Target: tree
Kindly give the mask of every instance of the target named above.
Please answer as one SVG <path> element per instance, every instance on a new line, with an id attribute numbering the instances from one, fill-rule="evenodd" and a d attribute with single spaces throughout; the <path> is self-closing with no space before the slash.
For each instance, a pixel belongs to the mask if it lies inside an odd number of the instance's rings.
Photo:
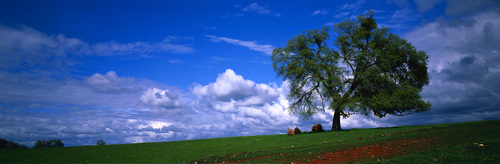
<path id="1" fill-rule="evenodd" d="M 106 145 L 106 143 L 101 139 L 99 139 L 96 144 L 97 145 Z"/>
<path id="2" fill-rule="evenodd" d="M 387 114 L 401 116 L 430 110 L 432 104 L 423 100 L 420 94 L 424 85 L 429 84 L 429 77 L 427 71 L 427 54 L 423 51 L 418 50 L 406 40 L 390 32 L 386 27 L 378 28 L 372 12 L 368 10 L 367 14 L 358 16 L 356 21 L 346 19 L 334 26 L 334 32 L 338 35 L 334 43 L 337 49 L 330 49 L 326 43 L 329 39 L 328 26 L 324 26 L 321 30 L 313 29 L 288 40 L 286 47 L 274 48 L 272 55 L 272 65 L 277 75 L 290 82 L 290 92 L 287 97 L 291 101 L 290 112 L 308 120 L 314 113 L 325 112 L 325 104 L 329 104 L 327 108 L 334 111 L 332 126 L 332 130 L 341 130 L 340 115 L 346 118 L 353 114 L 360 114 L 367 115 L 371 113 L 381 118 Z"/>
<path id="3" fill-rule="evenodd" d="M 50 140 L 38 140 L 35 144 L 34 148 L 40 148 L 57 147 L 64 147 L 64 145 L 60 139 L 52 139 Z"/>
<path id="4" fill-rule="evenodd" d="M 24 148 L 28 148 L 25 145 L 19 144 L 15 142 L 6 140 L 2 138 L 0 138 L 0 149 L 13 149 Z"/>
<path id="5" fill-rule="evenodd" d="M 58 140 L 54 140 L 51 144 L 51 147 L 64 147 L 64 145 L 60 139 L 56 139 Z"/>

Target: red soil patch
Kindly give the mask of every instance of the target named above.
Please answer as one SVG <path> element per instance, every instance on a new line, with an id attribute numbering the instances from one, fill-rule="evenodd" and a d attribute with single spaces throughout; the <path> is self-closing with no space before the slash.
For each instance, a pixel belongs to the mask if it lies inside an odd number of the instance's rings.
<path id="1" fill-rule="evenodd" d="M 367 145 L 362 146 L 351 149 L 337 151 L 335 152 L 330 152 L 321 156 L 317 156 L 317 160 L 315 160 L 305 163 L 351 163 L 364 161 L 375 160 L 375 159 L 380 160 L 381 157 L 390 156 L 398 154 L 401 155 L 408 154 L 415 151 L 424 149 L 432 143 L 432 140 L 423 138 L 421 139 L 401 140 L 397 141 L 389 142 L 381 144 Z M 300 161 L 296 163 L 301 163 Z"/>

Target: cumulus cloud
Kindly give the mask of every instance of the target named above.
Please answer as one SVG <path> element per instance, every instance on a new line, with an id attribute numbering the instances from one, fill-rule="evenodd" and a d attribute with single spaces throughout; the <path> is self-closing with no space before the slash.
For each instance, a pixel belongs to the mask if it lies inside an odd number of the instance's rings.
<path id="1" fill-rule="evenodd" d="M 181 107 L 181 103 L 179 99 L 179 94 L 175 92 L 168 89 L 164 90 L 156 88 L 151 88 L 144 92 L 144 93 L 140 98 L 140 99 L 144 104 L 161 107 L 166 108 L 177 108 Z"/>
<path id="2" fill-rule="evenodd" d="M 285 81 L 278 85 L 273 83 L 267 84 L 257 83 L 238 74 L 230 69 L 217 76 L 214 82 L 205 85 L 195 84 L 188 95 L 179 89 L 144 82 L 145 80 L 121 77 L 111 71 L 105 74 L 95 74 L 81 81 L 65 82 L 66 86 L 57 85 L 49 90 L 63 91 L 51 96 L 43 95 L 59 101 L 42 100 L 45 104 L 58 103 L 66 103 L 65 109 L 36 105 L 27 113 L 22 107 L 6 108 L 0 111 L 0 124 L 9 126 L 0 126 L 0 137 L 19 142 L 26 145 L 33 145 L 36 140 L 42 138 L 61 138 L 66 145 L 93 145 L 98 139 L 102 139 L 111 144 L 167 141 L 193 139 L 235 136 L 258 135 L 286 133 L 286 128 L 298 127 L 306 132 L 315 124 L 321 123 L 327 130 L 331 125 L 333 112 L 329 110 L 315 115 L 309 120 L 302 120 L 288 111 L 289 103 L 286 97 L 289 91 L 289 82 Z M 414 123 L 410 121 L 396 118 L 382 119 L 360 116 L 351 116 L 351 118 L 340 120 L 344 129 L 402 125 Z M 20 101 L 3 99 L 8 96 L 15 97 L 8 89 L 0 95 L 4 105 Z M 143 89 L 138 92 L 117 92 L 128 86 L 136 86 Z M 35 100 L 40 99 L 41 95 L 30 95 L 38 97 L 30 97 L 25 94 L 20 97 Z M 25 100 L 21 103 L 32 105 L 36 103 Z M 46 90 L 33 90 L 33 93 L 42 93 Z M 58 94 L 73 92 L 77 95 Z M 39 108 L 50 109 L 49 111 L 39 111 Z M 73 96 L 73 101 L 64 98 Z M 72 105 L 69 111 L 68 105 Z M 118 88 L 110 87 L 114 85 Z"/>
<path id="3" fill-rule="evenodd" d="M 493 12 L 477 14 L 476 16 L 457 20 L 441 20 L 437 22 L 431 23 L 414 30 L 406 35 L 409 40 L 416 45 L 427 51 L 432 51 L 430 62 L 431 69 L 439 72 L 440 71 L 451 63 L 456 62 L 467 55 L 474 55 L 478 53 L 482 56 L 486 56 L 486 54 L 494 53 L 499 51 L 498 47 L 493 45 L 498 36 L 498 25 L 494 25 L 499 21 L 498 14 Z"/>
<path id="4" fill-rule="evenodd" d="M 500 104 L 500 89 L 498 86 L 500 79 L 499 68 L 496 63 L 500 63 L 500 48 L 494 44 L 500 43 L 500 14 L 491 11 L 474 15 L 474 16 L 448 20 L 444 19 L 439 20 L 416 29 L 405 36 L 409 41 L 413 43 L 416 47 L 425 51 L 430 55 L 429 65 L 429 69 L 431 77 L 431 84 L 424 89 L 423 96 L 433 103 L 434 112 L 432 111 L 429 117 L 437 117 L 443 114 L 447 114 L 454 113 L 456 118 L 463 118 L 475 112 L 475 119 L 482 120 L 486 119 L 499 118 L 497 108 Z M 462 120 L 453 118 L 447 118 L 447 120 L 457 122 Z"/>
<path id="5" fill-rule="evenodd" d="M 161 86 L 148 80 L 124 77 L 119 76 L 116 72 L 111 71 L 105 74 L 97 73 L 82 80 L 74 79 L 68 79 L 61 81 L 48 77 L 42 80 L 38 77 L 28 76 L 22 79 L 13 79 L 7 80 L 11 75 L 3 76 L 0 98 L 4 107 L 0 112 L 0 123 L 7 126 L 0 127 L 0 137 L 14 140 L 26 145 L 33 145 L 37 139 L 60 138 L 67 145 L 93 145 L 98 139 L 102 139 L 111 144 L 139 142 L 152 142 L 233 136 L 283 133 L 286 129 L 296 126 L 303 128 L 310 125 L 301 125 L 297 117 L 290 114 L 287 110 L 288 102 L 283 94 L 287 91 L 285 82 L 280 88 L 275 84 L 261 84 L 245 79 L 230 69 L 219 75 L 215 81 L 206 85 L 195 85 L 191 91 L 192 96 L 184 95 L 184 91 L 171 87 Z M 18 85 L 17 81 L 23 81 L 23 85 Z"/>
<path id="6" fill-rule="evenodd" d="M 202 109 L 208 113 L 220 113 L 226 122 L 232 125 L 236 125 L 243 129 L 253 129 L 253 134 L 248 131 L 238 131 L 228 132 L 238 135 L 273 134 L 279 133 L 287 128 L 294 126 L 298 126 L 299 122 L 297 117 L 287 111 L 288 102 L 283 94 L 287 91 L 287 87 L 286 82 L 279 87 L 275 84 L 261 84 L 248 80 L 244 79 L 241 75 L 237 75 L 233 70 L 229 69 L 219 75 L 214 83 L 210 83 L 206 85 L 195 85 L 191 90 L 192 94 L 197 97 L 197 101 L 198 109 Z"/>
<path id="7" fill-rule="evenodd" d="M 272 45 L 261 45 L 256 43 L 258 42 L 254 41 L 244 41 L 236 39 L 224 37 L 219 37 L 212 35 L 205 35 L 206 37 L 211 38 L 211 41 L 216 42 L 221 42 L 221 41 L 232 44 L 243 46 L 248 48 L 252 50 L 262 52 L 268 55 L 271 55 L 273 50 L 275 47 Z"/>
<path id="8" fill-rule="evenodd" d="M 91 76 L 86 78 L 85 81 L 89 86 L 93 88 L 97 91 L 102 92 L 114 93 L 121 92 L 137 92 L 142 90 L 143 88 L 137 84 L 135 79 L 133 78 L 119 77 L 118 76 L 115 71 L 110 71 L 105 74 L 105 75 L 98 73 L 96 73 Z"/>
<path id="9" fill-rule="evenodd" d="M 265 84 L 257 84 L 250 80 L 245 80 L 241 75 L 237 75 L 233 70 L 229 69 L 223 73 L 219 75 L 215 82 L 207 85 L 203 86 L 199 84 L 194 86 L 192 89 L 192 93 L 201 99 L 205 99 L 211 102 L 223 102 L 220 104 L 215 104 L 216 109 L 225 111 L 227 109 L 236 109 L 233 107 L 243 106 L 247 106 L 262 105 L 267 103 L 271 103 L 279 96 L 276 84 L 272 84 L 272 86 Z"/>
<path id="10" fill-rule="evenodd" d="M 201 97 L 205 97 L 209 96 L 211 99 L 225 101 L 230 101 L 231 99 L 235 100 L 239 100 L 247 98 L 249 96 L 254 95 L 255 91 L 253 87 L 256 84 L 252 81 L 243 79 L 242 75 L 236 75 L 234 71 L 229 69 L 223 73 L 219 75 L 215 83 L 211 83 L 205 86 L 197 85 L 192 89 L 194 94 Z"/>

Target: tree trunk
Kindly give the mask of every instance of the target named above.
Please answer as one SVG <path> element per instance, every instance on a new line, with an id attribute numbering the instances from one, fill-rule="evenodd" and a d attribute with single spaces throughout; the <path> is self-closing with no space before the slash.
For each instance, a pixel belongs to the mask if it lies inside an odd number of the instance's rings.
<path id="1" fill-rule="evenodd" d="M 332 127 L 332 131 L 334 131 L 343 130 L 341 129 L 340 120 L 340 114 L 339 110 L 335 110 L 333 118 Z"/>

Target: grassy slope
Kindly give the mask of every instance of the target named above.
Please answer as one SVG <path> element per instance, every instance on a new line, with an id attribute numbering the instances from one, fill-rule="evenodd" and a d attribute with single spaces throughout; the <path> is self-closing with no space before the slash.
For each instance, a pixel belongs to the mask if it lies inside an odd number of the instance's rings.
<path id="1" fill-rule="evenodd" d="M 192 161 L 213 162 L 250 160 L 246 162 L 293 162 L 299 160 L 306 161 L 324 153 L 353 147 L 361 145 L 383 143 L 391 140 L 421 138 L 436 138 L 438 143 L 431 151 L 427 150 L 400 157 L 391 157 L 391 159 L 383 159 L 382 161 L 393 163 L 413 161 L 417 163 L 426 162 L 500 162 L 496 154 L 499 154 L 500 136 L 500 120 L 489 121 L 419 126 L 405 126 L 396 128 L 376 129 L 355 129 L 347 131 L 316 133 L 304 133 L 296 136 L 278 135 L 251 136 L 167 142 L 131 144 L 96 146 L 84 146 L 60 148 L 28 149 L 0 150 L 0 162 L 14 163 L 19 162 L 25 163 L 34 162 L 41 163 L 45 162 L 58 163 L 78 163 L 82 162 L 95 163 L 146 163 L 150 162 L 157 163 L 184 163 Z M 473 143 L 482 143 L 486 146 L 479 147 Z M 364 139 L 358 140 L 359 136 Z"/>

